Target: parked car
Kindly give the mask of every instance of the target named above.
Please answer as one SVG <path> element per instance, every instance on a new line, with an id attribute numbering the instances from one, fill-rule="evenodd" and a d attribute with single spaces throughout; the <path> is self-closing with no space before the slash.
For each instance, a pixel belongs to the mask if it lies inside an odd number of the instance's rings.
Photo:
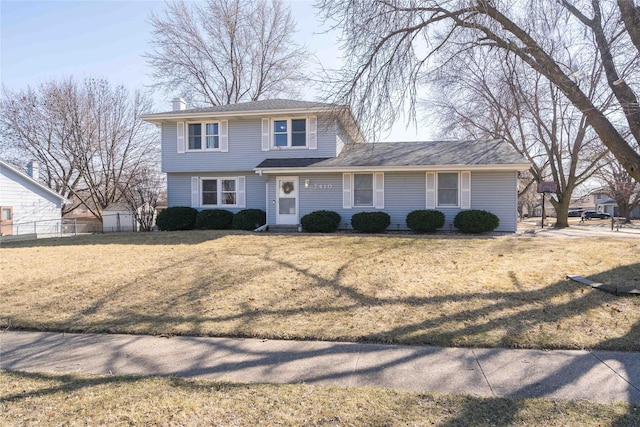
<path id="1" fill-rule="evenodd" d="M 610 214 L 606 213 L 602 213 L 594 211 L 585 211 L 585 219 L 594 219 L 592 218 L 601 219 L 606 219 L 610 218 Z"/>
<path id="2" fill-rule="evenodd" d="M 572 210 L 568 211 L 568 217 L 580 217 L 582 214 L 583 210 Z"/>

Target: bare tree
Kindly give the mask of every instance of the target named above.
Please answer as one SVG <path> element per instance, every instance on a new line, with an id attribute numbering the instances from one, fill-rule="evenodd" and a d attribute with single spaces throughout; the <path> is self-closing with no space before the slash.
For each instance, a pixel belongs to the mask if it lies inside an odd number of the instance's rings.
<path id="1" fill-rule="evenodd" d="M 149 125 L 139 120 L 139 115 L 150 108 L 150 102 L 139 92 L 131 94 L 122 86 L 113 87 L 105 80 L 89 79 L 80 84 L 71 78 L 61 81 L 48 81 L 36 89 L 28 88 L 23 91 L 14 92 L 5 88 L 0 102 L 1 150 L 38 160 L 42 169 L 41 178 L 44 184 L 75 203 L 64 207 L 63 214 L 83 205 L 96 217 L 101 219 L 102 210 L 111 203 L 120 201 L 123 193 L 129 186 L 136 170 L 151 162 L 157 162 L 158 147 L 155 133 Z"/>
<path id="2" fill-rule="evenodd" d="M 76 88 L 72 81 L 50 82 L 40 85 L 38 89 L 29 88 L 16 94 L 3 87 L 3 96 L 0 102 L 0 124 L 2 131 L 0 139 L 1 155 L 16 164 L 24 163 L 24 159 L 36 159 L 41 167 L 40 180 L 47 186 L 69 200 L 80 185 L 81 178 L 78 159 L 75 155 L 78 151 L 73 133 L 72 117 L 66 114 L 63 100 L 74 97 Z M 75 209 L 81 203 L 77 202 L 71 205 L 64 205 L 62 210 L 63 214 Z"/>
<path id="3" fill-rule="evenodd" d="M 127 185 L 121 188 L 124 201 L 130 213 L 134 216 L 135 220 L 139 227 L 140 231 L 152 231 L 155 224 L 156 210 L 159 201 L 162 196 L 165 185 L 164 175 L 156 168 L 146 165 L 134 171 L 132 176 Z"/>
<path id="4" fill-rule="evenodd" d="M 517 205 L 518 215 L 520 219 L 524 218 L 525 214 L 524 212 L 526 207 L 527 215 L 532 216 L 536 206 L 539 202 L 539 194 L 536 193 L 536 188 L 535 181 L 528 170 L 519 174 L 518 183 L 518 198 Z"/>
<path id="5" fill-rule="evenodd" d="M 628 173 L 613 156 L 607 156 L 604 163 L 599 169 L 595 177 L 601 182 L 602 186 L 599 191 L 608 196 L 615 201 L 619 209 L 619 216 L 624 218 L 627 223 L 631 221 L 631 212 L 638 206 L 640 206 L 640 183 L 632 178 Z"/>
<path id="6" fill-rule="evenodd" d="M 145 56 L 153 70 L 157 85 L 169 92 L 181 91 L 181 95 L 196 105 L 223 105 L 284 95 L 295 96 L 304 75 L 304 65 L 309 53 L 295 42 L 295 24 L 288 8 L 279 0 L 268 2 L 264 0 L 245 2 L 238 0 L 208 0 L 205 4 L 178 2 L 168 2 L 163 16 L 152 14 L 150 20 L 153 29 L 151 43 L 153 50 Z"/>
<path id="7" fill-rule="evenodd" d="M 533 72 L 514 57 L 507 57 L 501 62 L 490 61 L 479 52 L 466 51 L 452 58 L 450 66 L 433 75 L 432 85 L 435 96 L 425 102 L 427 108 L 434 112 L 440 123 L 442 137 L 455 136 L 462 139 L 503 138 L 532 163 L 530 174 L 535 182 L 552 181 L 558 183 L 557 190 L 550 200 L 556 212 L 556 227 L 568 227 L 568 210 L 575 189 L 589 179 L 597 168 L 606 150 L 587 122 L 584 115 L 573 106 L 560 91 L 541 75 Z M 600 73 L 595 64 L 590 75 L 589 92 L 597 92 Z"/>
<path id="8" fill-rule="evenodd" d="M 616 3 L 597 0 L 572 2 L 568 0 L 515 2 L 503 0 L 423 0 L 321 0 L 320 6 L 325 18 L 341 29 L 345 56 L 345 67 L 335 76 L 330 90 L 338 94 L 338 102 L 350 104 L 358 117 L 372 119 L 378 127 L 381 121 L 388 123 L 397 116 L 407 97 L 413 116 L 418 89 L 428 73 L 433 72 L 434 67 L 446 67 L 451 59 L 463 51 L 481 48 L 495 61 L 502 61 L 505 56 L 515 56 L 549 81 L 581 112 L 602 141 L 634 179 L 640 179 L 640 110 L 637 97 L 640 79 L 640 35 L 639 24 L 640 8 L 634 0 L 620 0 Z M 608 103 L 597 97 L 590 97 L 577 77 L 589 70 L 582 68 L 581 58 L 598 58 L 605 74 L 608 93 L 604 98 L 612 97 L 616 103 Z M 553 43 L 552 32 L 572 33 L 570 40 L 581 40 L 576 46 Z"/>

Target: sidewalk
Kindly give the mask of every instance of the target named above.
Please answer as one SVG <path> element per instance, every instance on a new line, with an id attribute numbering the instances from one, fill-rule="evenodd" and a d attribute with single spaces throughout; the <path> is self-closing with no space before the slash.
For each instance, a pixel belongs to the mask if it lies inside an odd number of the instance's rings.
<path id="1" fill-rule="evenodd" d="M 127 375 L 160 375 L 254 383 L 302 383 L 359 387 L 395 388 L 423 392 L 461 393 L 487 397 L 541 397 L 559 399 L 582 399 L 605 403 L 618 401 L 640 404 L 640 353 L 593 351 L 557 351 L 449 348 L 301 341 L 280 341 L 245 339 L 178 337 L 168 338 L 126 335 L 73 334 L 5 331 L 0 334 L 0 369 L 4 370 Z"/>

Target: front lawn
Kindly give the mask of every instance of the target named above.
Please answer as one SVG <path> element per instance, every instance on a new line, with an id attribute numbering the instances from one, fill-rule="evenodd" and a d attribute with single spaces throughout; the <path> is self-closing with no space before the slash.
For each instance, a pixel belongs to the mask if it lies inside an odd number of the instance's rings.
<path id="1" fill-rule="evenodd" d="M 280 235 L 239 232 L 195 231 L 84 236 L 5 244 L 0 249 L 0 327 L 55 331 L 226 336 L 375 342 L 451 346 L 640 350 L 640 298 L 612 296 L 566 280 L 566 274 L 576 274 L 610 284 L 638 284 L 640 279 L 640 239 L 586 238 L 546 238 L 538 236 L 481 237 L 388 235 L 370 236 L 347 234 L 317 235 Z"/>
<path id="2" fill-rule="evenodd" d="M 321 425 L 376 426 L 436 425 L 443 426 L 633 426 L 640 425 L 640 411 L 637 405 L 621 404 L 601 404 L 583 401 L 559 401 L 544 399 L 489 398 L 366 388 L 327 387 L 299 384 L 291 385 L 241 384 L 166 378 L 145 378 L 110 376 L 64 375 L 9 372 L 0 372 L 0 416 L 7 425 L 136 425 L 289 426 L 317 426 Z"/>

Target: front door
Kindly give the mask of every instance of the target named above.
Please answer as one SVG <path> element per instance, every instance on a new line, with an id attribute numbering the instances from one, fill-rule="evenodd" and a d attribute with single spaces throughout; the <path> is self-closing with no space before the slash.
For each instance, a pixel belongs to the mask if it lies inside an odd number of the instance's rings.
<path id="1" fill-rule="evenodd" d="M 276 177 L 277 189 L 276 220 L 277 225 L 298 225 L 298 177 Z"/>

